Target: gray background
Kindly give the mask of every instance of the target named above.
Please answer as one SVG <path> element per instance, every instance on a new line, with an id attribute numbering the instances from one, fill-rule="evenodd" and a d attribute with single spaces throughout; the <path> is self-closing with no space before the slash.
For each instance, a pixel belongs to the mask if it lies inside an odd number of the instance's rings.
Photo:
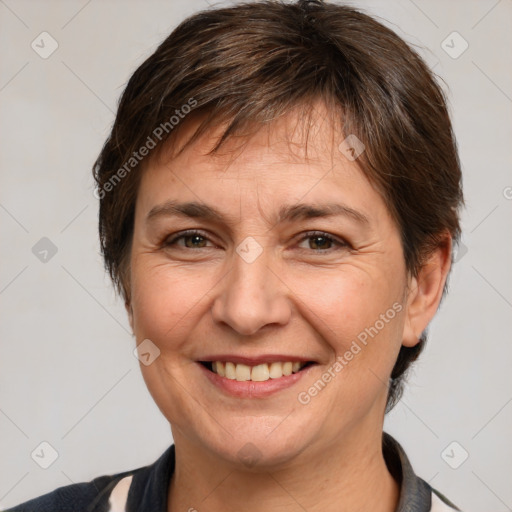
<path id="1" fill-rule="evenodd" d="M 86 481 L 102 474 L 127 470 L 153 462 L 172 441 L 169 428 L 146 389 L 133 353 L 134 344 L 121 300 L 117 300 L 102 268 L 96 231 L 97 209 L 90 169 L 112 123 L 118 97 L 132 72 L 181 19 L 209 5 L 204 1 L 48 1 L 0 0 L 0 164 L 1 168 L 0 217 L 2 231 L 0 279 L 0 341 L 0 509 L 73 482 Z M 464 245 L 451 277 L 451 290 L 432 325 L 428 347 L 413 371 L 404 399 L 387 418 L 385 428 L 403 444 L 417 473 L 467 511 L 512 510 L 512 347 L 510 333 L 512 325 L 512 183 L 510 146 L 512 142 L 512 80 L 510 56 L 512 45 L 512 0 L 452 1 L 398 0 L 351 2 L 380 17 L 408 41 L 422 48 L 420 52 L 446 83 L 463 167 L 467 207 L 463 213 Z M 48 51 L 52 45 L 45 31 L 58 42 L 58 49 L 45 60 L 30 47 L 33 40 Z M 46 470 L 39 466 L 52 462 L 52 449 L 40 442 L 48 441 L 59 456 Z M 465 42 L 451 32 L 457 31 L 470 46 L 457 58 L 450 57 L 462 49 Z M 58 250 L 53 256 L 47 241 L 38 242 L 46 236 Z"/>

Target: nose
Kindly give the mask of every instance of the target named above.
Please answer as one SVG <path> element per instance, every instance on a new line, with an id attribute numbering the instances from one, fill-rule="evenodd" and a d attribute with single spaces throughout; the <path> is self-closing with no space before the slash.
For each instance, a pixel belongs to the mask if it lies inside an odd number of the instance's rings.
<path id="1" fill-rule="evenodd" d="M 217 294 L 212 305 L 212 317 L 215 322 L 228 325 L 240 334 L 245 335 L 253 335 L 267 325 L 284 325 L 289 321 L 291 314 L 291 308 L 288 296 L 289 289 L 279 277 L 277 268 L 272 268 L 272 263 L 266 253 L 268 251 L 264 251 L 255 261 L 247 262 L 234 251 L 231 269 L 220 282 Z"/>

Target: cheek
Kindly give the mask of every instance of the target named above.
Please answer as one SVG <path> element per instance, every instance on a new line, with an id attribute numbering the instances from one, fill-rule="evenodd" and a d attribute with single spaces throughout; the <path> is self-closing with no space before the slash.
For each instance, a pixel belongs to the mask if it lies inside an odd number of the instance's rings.
<path id="1" fill-rule="evenodd" d="M 303 315 L 307 314 L 309 321 L 331 353 L 331 362 L 324 367 L 322 375 L 317 375 L 305 384 L 302 390 L 311 398 L 313 410 L 321 418 L 327 410 L 326 429 L 330 432 L 338 432 L 342 421 L 363 421 L 370 410 L 381 411 L 387 394 L 388 380 L 401 346 L 401 334 L 403 327 L 403 307 L 401 300 L 400 279 L 395 279 L 395 284 L 383 273 L 377 276 L 350 270 L 332 276 L 313 287 L 314 281 L 302 277 L 301 292 L 308 307 L 303 309 Z M 324 388 L 319 379 L 328 383 Z"/>
<path id="2" fill-rule="evenodd" d="M 348 267 L 321 278 L 303 273 L 296 281 L 296 289 L 304 305 L 301 314 L 305 316 L 323 340 L 330 352 L 333 363 L 336 358 L 342 357 L 345 362 L 343 370 L 345 377 L 339 381 L 347 379 L 355 383 L 367 379 L 370 370 L 385 383 L 396 359 L 402 340 L 401 335 L 403 328 L 402 282 L 397 273 L 364 271 L 360 268 Z"/>
<path id="3" fill-rule="evenodd" d="M 214 283 L 209 283 L 207 274 L 203 275 L 199 280 L 190 273 L 174 265 L 172 269 L 168 264 L 146 264 L 143 258 L 139 258 L 138 262 L 132 267 L 132 303 L 135 335 L 138 341 L 145 338 L 151 339 L 162 351 L 179 349 L 179 340 L 186 339 L 186 333 L 190 330 L 203 306 L 208 299 L 207 293 Z M 148 263 L 152 258 L 147 257 Z"/>
<path id="4" fill-rule="evenodd" d="M 190 347 L 187 343 L 200 315 L 204 315 L 207 298 L 206 293 L 211 287 L 205 278 L 199 280 L 191 278 L 190 274 L 175 266 L 157 263 L 149 254 L 146 258 L 141 256 L 132 266 L 132 302 L 134 326 L 134 331 L 138 344 L 147 338 L 158 347 L 159 355 L 151 364 L 140 366 L 145 383 L 155 402 L 169 422 L 178 427 L 187 428 L 187 421 L 196 415 L 201 392 L 190 378 Z M 197 400 L 190 400 L 191 395 Z"/>

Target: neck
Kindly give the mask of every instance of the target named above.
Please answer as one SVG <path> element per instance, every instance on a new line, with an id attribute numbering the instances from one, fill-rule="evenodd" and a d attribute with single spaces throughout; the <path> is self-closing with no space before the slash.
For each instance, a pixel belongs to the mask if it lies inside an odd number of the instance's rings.
<path id="1" fill-rule="evenodd" d="M 322 451 L 315 451 L 315 447 L 308 448 L 284 467 L 261 470 L 241 468 L 215 457 L 174 431 L 176 454 L 176 469 L 169 486 L 168 512 L 179 510 L 219 512 L 227 510 L 243 510 L 250 512 L 273 510 L 288 512 L 303 510 L 310 512 L 345 512 L 357 510 L 372 510 L 376 512 L 392 512 L 396 510 L 399 497 L 399 486 L 388 471 L 382 452 L 382 431 L 376 428 L 371 434 L 358 432 L 344 436 L 343 441 L 334 440 L 331 446 L 322 445 Z"/>

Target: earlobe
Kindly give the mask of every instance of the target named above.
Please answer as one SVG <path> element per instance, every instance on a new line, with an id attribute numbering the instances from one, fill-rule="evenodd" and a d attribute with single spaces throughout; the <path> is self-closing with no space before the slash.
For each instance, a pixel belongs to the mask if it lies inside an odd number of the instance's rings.
<path id="1" fill-rule="evenodd" d="M 442 299 L 444 288 L 451 264 L 452 239 L 450 235 L 446 235 L 428 258 L 419 271 L 417 276 L 412 278 L 409 285 L 403 335 L 403 346 L 414 347 L 419 341 L 421 335 L 434 316 Z"/>

